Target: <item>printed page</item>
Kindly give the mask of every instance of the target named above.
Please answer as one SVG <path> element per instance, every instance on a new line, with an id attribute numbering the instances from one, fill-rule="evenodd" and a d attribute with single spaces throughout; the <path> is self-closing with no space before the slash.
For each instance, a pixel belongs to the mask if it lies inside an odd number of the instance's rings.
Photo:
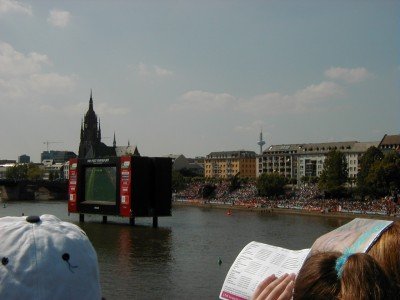
<path id="1" fill-rule="evenodd" d="M 269 245 L 253 241 L 244 247 L 232 265 L 226 277 L 220 293 L 220 299 L 239 300 L 250 299 L 258 285 L 262 281 L 268 276 L 274 274 L 278 277 L 285 273 L 293 273 L 297 274 L 301 267 L 310 250 L 306 249 L 296 251 Z"/>

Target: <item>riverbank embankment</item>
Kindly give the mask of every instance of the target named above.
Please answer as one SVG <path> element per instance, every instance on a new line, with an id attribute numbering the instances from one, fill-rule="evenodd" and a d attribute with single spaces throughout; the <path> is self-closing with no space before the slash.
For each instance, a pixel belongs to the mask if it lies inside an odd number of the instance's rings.
<path id="1" fill-rule="evenodd" d="M 202 202 L 196 201 L 173 201 L 172 204 L 174 206 L 189 206 L 205 208 L 210 208 L 221 209 L 229 211 L 238 210 L 249 211 L 257 213 L 274 214 L 283 214 L 302 215 L 324 217 L 343 218 L 347 219 L 362 218 L 379 219 L 396 220 L 400 220 L 399 216 L 376 214 L 359 213 L 339 212 L 314 211 L 310 210 L 287 208 L 282 208 L 276 207 L 272 208 L 268 207 L 260 207 L 237 205 L 217 203 Z"/>

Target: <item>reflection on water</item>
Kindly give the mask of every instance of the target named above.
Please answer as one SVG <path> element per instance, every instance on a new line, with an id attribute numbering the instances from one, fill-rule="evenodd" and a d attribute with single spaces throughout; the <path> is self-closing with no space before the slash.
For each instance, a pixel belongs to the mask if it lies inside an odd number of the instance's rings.
<path id="1" fill-rule="evenodd" d="M 116 224 L 84 223 L 79 225 L 86 232 L 93 244 L 97 252 L 100 266 L 100 275 L 102 279 L 102 287 L 105 294 L 106 298 L 113 298 L 115 294 L 130 298 L 135 297 L 147 298 L 145 293 L 150 293 L 152 289 L 149 285 L 150 281 L 158 284 L 153 288 L 154 296 L 157 292 L 160 297 L 169 283 L 164 279 L 170 277 L 171 249 L 171 229 L 167 228 L 154 228 L 147 226 L 141 226 L 131 227 L 126 224 Z M 113 291 L 110 295 L 105 291 Z M 127 293 L 130 292 L 131 297 Z"/>
<path id="2" fill-rule="evenodd" d="M 106 299 L 217 299 L 221 286 L 231 264 L 242 248 L 252 240 L 292 249 L 302 249 L 310 247 L 317 237 L 348 222 L 349 219 L 330 218 L 325 216 L 307 216 L 270 213 L 259 213 L 244 211 L 233 211 L 229 217 L 223 209 L 205 209 L 194 207 L 174 207 L 172 217 L 159 218 L 159 228 L 152 228 L 152 218 L 138 218 L 136 222 L 138 226 L 130 227 L 126 218 L 109 218 L 109 224 L 101 224 L 101 216 L 85 216 L 86 223 L 79 223 L 76 214 L 68 216 L 66 202 L 9 202 L 6 208 L 0 208 L 0 216 L 12 215 L 19 216 L 23 213 L 29 215 L 53 214 L 64 220 L 76 223 L 87 233 L 97 252 L 100 266 L 100 276 L 103 294 Z M 223 264 L 217 264 L 220 257 Z"/>

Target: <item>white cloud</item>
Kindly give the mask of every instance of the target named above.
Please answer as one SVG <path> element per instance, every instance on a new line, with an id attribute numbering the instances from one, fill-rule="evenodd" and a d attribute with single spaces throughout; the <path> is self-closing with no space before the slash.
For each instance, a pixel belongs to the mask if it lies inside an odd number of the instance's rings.
<path id="1" fill-rule="evenodd" d="M 141 77 L 168 77 L 173 75 L 173 72 L 170 70 L 163 68 L 160 67 L 156 65 L 154 66 L 149 66 L 143 63 L 139 63 L 138 67 L 137 68 L 138 72 Z"/>
<path id="2" fill-rule="evenodd" d="M 236 110 L 251 114 L 256 115 L 262 114 L 267 115 L 277 114 L 286 112 L 290 112 L 294 107 L 294 102 L 292 97 L 278 93 L 267 93 L 262 95 L 258 95 L 248 100 L 243 99 L 243 100 L 239 102 L 235 108 Z"/>
<path id="3" fill-rule="evenodd" d="M 344 96 L 345 92 L 341 86 L 333 82 L 323 82 L 317 85 L 311 85 L 302 90 L 299 91 L 294 94 L 293 98 L 295 105 L 295 109 L 300 112 L 306 111 L 316 107 L 313 105 L 324 102 L 330 99 L 335 99 Z"/>
<path id="4" fill-rule="evenodd" d="M 71 76 L 64 76 L 54 73 L 48 73 L 46 74 L 32 74 L 29 79 L 30 87 L 35 91 L 42 93 L 57 92 L 61 90 L 65 91 L 74 89 L 75 83 L 75 79 Z"/>
<path id="5" fill-rule="evenodd" d="M 50 65 L 51 63 L 47 56 L 42 54 L 39 54 L 35 52 L 25 55 L 13 49 L 13 48 L 9 43 L 0 42 L 0 76 L 4 78 L 5 77 L 10 77 L 30 74 L 35 72 L 39 72 L 44 64 Z"/>
<path id="6" fill-rule="evenodd" d="M 70 115 L 82 115 L 82 113 L 87 111 L 88 107 L 88 103 L 86 102 L 80 102 L 78 103 L 66 106 L 62 108 L 61 107 L 61 111 L 66 113 Z"/>
<path id="7" fill-rule="evenodd" d="M 143 77 L 149 76 L 151 73 L 151 72 L 147 66 L 148 65 L 142 64 L 144 63 L 139 63 L 138 70 L 139 75 Z"/>
<path id="8" fill-rule="evenodd" d="M 232 95 L 225 93 L 213 93 L 202 91 L 196 90 L 194 91 L 190 91 L 184 94 L 180 97 L 179 101 L 171 106 L 171 111 L 176 111 L 191 110 L 197 112 L 206 112 L 225 109 L 226 107 L 234 105 L 236 99 Z"/>
<path id="9" fill-rule="evenodd" d="M 285 113 L 304 113 L 309 111 L 313 111 L 319 108 L 321 104 L 331 99 L 335 99 L 344 95 L 344 91 L 342 87 L 332 82 L 323 82 L 317 85 L 311 85 L 303 89 L 296 92 L 292 95 L 285 95 L 278 93 L 269 93 L 262 95 L 255 96 L 253 99 L 241 101 L 238 105 L 236 109 L 257 115 L 260 114 L 269 115 L 273 115 Z"/>
<path id="10" fill-rule="evenodd" d="M 32 16 L 32 9 L 30 5 L 23 4 L 17 1 L 11 0 L 0 0 L 0 14 L 13 13 L 19 13 L 28 15 Z"/>
<path id="11" fill-rule="evenodd" d="M 0 88 L 1 101 L 12 101 L 16 99 L 26 97 L 27 100 L 32 100 L 36 95 L 49 93 L 56 94 L 60 94 L 69 91 L 75 87 L 77 79 L 75 76 L 71 76 L 61 75 L 53 72 L 49 73 L 43 72 L 43 66 L 51 66 L 51 62 L 47 55 L 33 52 L 26 55 L 15 50 L 10 44 L 0 41 Z"/>
<path id="12" fill-rule="evenodd" d="M 162 67 L 156 66 L 154 66 L 156 75 L 162 77 L 169 76 L 173 75 L 173 72 L 169 70 L 161 68 Z"/>
<path id="13" fill-rule="evenodd" d="M 345 92 L 341 86 L 333 82 L 323 82 L 316 85 L 311 85 L 290 95 L 278 93 L 269 93 L 258 95 L 250 99 L 240 99 L 227 93 L 213 93 L 202 91 L 190 91 L 182 95 L 178 101 L 170 107 L 172 111 L 185 111 L 206 112 L 228 110 L 232 110 L 253 115 L 274 115 L 286 113 L 303 113 L 316 110 L 321 109 L 323 104 L 330 100 L 339 98 L 345 95 Z"/>
<path id="14" fill-rule="evenodd" d="M 64 28 L 65 27 L 69 24 L 70 18 L 70 12 L 55 9 L 50 11 L 49 16 L 47 19 L 48 23 L 56 27 Z"/>
<path id="15" fill-rule="evenodd" d="M 325 71 L 325 76 L 331 79 L 336 79 L 344 81 L 348 83 L 355 83 L 363 81 L 371 77 L 371 75 L 366 68 L 355 68 L 351 69 L 338 67 L 331 67 L 331 68 Z"/>
<path id="16" fill-rule="evenodd" d="M 101 116 L 108 115 L 125 115 L 129 113 L 130 111 L 130 109 L 126 107 L 115 107 L 105 102 L 101 102 L 103 103 L 96 103 L 96 113 Z"/>
<path id="17" fill-rule="evenodd" d="M 257 121 L 253 121 L 251 124 L 245 125 L 239 125 L 235 126 L 234 130 L 237 132 L 244 133 L 252 132 L 257 131 L 261 131 L 261 130 L 266 124 L 264 121 L 260 120 L 255 120 Z"/>
<path id="18" fill-rule="evenodd" d="M 26 95 L 27 95 L 27 92 L 22 80 L 14 79 L 9 80 L 5 80 L 0 78 L 0 103 L 8 101 L 15 99 L 21 98 Z"/>

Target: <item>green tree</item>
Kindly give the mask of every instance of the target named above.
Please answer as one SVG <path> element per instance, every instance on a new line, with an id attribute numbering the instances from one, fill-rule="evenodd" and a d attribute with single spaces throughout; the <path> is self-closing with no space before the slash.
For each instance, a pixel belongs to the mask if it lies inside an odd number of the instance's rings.
<path id="1" fill-rule="evenodd" d="M 206 183 L 202 188 L 202 198 L 206 199 L 211 198 L 215 195 L 216 186 L 214 184 Z"/>
<path id="2" fill-rule="evenodd" d="M 344 185 L 348 179 L 348 171 L 346 159 L 344 154 L 336 150 L 332 150 L 332 151 L 328 153 L 324 163 L 324 168 L 321 174 L 320 178 L 318 182 L 318 186 L 320 190 L 333 197 L 337 197 L 342 195 L 344 190 Z"/>
<path id="3" fill-rule="evenodd" d="M 28 165 L 24 164 L 18 164 L 12 167 L 8 167 L 6 170 L 6 177 L 7 179 L 18 180 L 25 180 L 27 179 Z"/>
<path id="4" fill-rule="evenodd" d="M 258 178 L 256 184 L 259 196 L 278 196 L 283 194 L 284 192 L 284 187 L 287 182 L 287 181 L 285 177 L 276 173 L 269 174 L 265 173 L 264 173 L 259 177 Z"/>
<path id="5" fill-rule="evenodd" d="M 369 194 L 377 196 L 382 196 L 392 194 L 399 191 L 400 185 L 400 154 L 396 152 L 392 151 L 385 155 L 382 160 L 378 160 L 374 162 L 370 168 L 369 172 L 365 179 L 365 183 L 369 188 Z"/>
<path id="6" fill-rule="evenodd" d="M 179 170 L 180 174 L 184 176 L 185 177 L 195 177 L 199 175 L 192 170 L 187 168 L 182 168 L 184 169 Z"/>
<path id="7" fill-rule="evenodd" d="M 381 161 L 383 158 L 383 153 L 376 147 L 373 146 L 367 149 L 367 150 L 361 158 L 359 163 L 360 169 L 357 175 L 357 189 L 358 193 L 363 199 L 365 195 L 374 194 L 373 188 L 367 180 L 372 168 L 376 169 L 376 163 Z"/>
<path id="8" fill-rule="evenodd" d="M 237 173 L 237 175 L 236 173 L 234 177 L 233 175 L 230 179 L 229 191 L 232 192 L 239 188 L 240 188 L 241 184 L 241 179 L 240 181 L 239 173 Z"/>
<path id="9" fill-rule="evenodd" d="M 178 171 L 174 171 L 176 170 L 172 171 L 172 179 L 171 177 L 172 182 L 171 183 L 173 192 L 174 191 L 178 191 L 183 190 L 186 186 L 186 180 L 184 176 Z"/>
<path id="10" fill-rule="evenodd" d="M 39 180 L 43 178 L 43 171 L 39 166 L 32 163 L 30 164 L 28 164 L 27 177 L 28 180 Z"/>

